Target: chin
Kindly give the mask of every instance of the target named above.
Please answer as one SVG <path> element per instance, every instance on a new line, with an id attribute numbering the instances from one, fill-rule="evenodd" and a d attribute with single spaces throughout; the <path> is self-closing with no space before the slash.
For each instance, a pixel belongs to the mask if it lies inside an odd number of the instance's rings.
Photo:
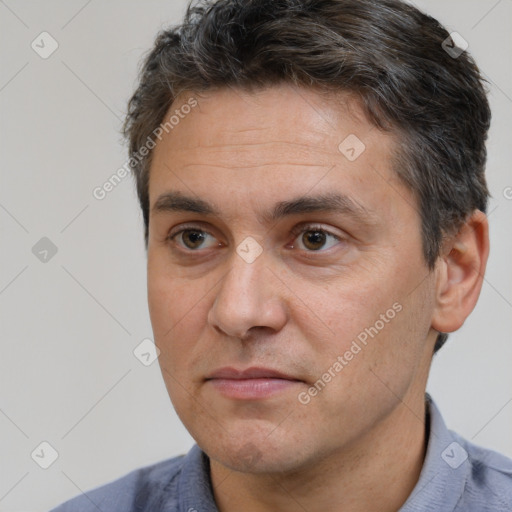
<path id="1" fill-rule="evenodd" d="M 289 472 L 297 471 L 306 464 L 307 458 L 307 454 L 297 450 L 297 444 L 288 439 L 288 442 L 274 440 L 273 444 L 269 439 L 248 440 L 240 442 L 232 442 L 226 445 L 221 445 L 218 443 L 213 444 L 212 449 L 207 446 L 202 447 L 209 457 L 224 466 L 234 471 L 245 473 L 260 474 L 267 474 Z"/>

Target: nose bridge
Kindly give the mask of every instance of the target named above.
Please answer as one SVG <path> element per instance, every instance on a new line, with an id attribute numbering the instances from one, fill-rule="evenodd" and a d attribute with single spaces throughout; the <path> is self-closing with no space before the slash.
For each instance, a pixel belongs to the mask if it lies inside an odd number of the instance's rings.
<path id="1" fill-rule="evenodd" d="M 221 281 L 213 304 L 209 313 L 209 323 L 217 327 L 229 335 L 242 338 L 251 327 L 270 327 L 278 330 L 284 319 L 284 312 L 277 293 L 272 288 L 271 276 L 266 255 L 261 254 L 253 260 L 246 259 L 237 252 L 233 252 L 230 262 L 230 268 Z"/>
<path id="2" fill-rule="evenodd" d="M 236 305 L 239 312 L 243 310 L 247 313 L 251 313 L 263 299 L 264 290 L 266 281 L 265 275 L 268 271 L 265 267 L 265 259 L 261 256 L 250 263 L 246 261 L 237 254 L 233 254 L 230 263 L 230 267 L 229 271 L 221 282 L 219 292 L 217 296 L 216 303 L 228 305 L 232 307 Z"/>

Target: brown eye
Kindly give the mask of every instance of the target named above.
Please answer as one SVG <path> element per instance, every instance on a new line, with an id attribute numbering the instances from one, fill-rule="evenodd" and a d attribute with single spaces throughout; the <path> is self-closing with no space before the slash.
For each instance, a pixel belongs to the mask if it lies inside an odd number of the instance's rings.
<path id="1" fill-rule="evenodd" d="M 203 232 L 196 230 L 184 230 L 181 234 L 181 239 L 185 246 L 190 249 L 195 249 L 199 247 L 203 243 L 205 239 L 205 235 Z"/>
<path id="2" fill-rule="evenodd" d="M 309 231 L 305 232 L 302 236 L 302 242 L 305 247 L 310 250 L 319 250 L 325 245 L 326 241 L 326 232 L 318 231 L 314 231 Z"/>
<path id="3" fill-rule="evenodd" d="M 304 251 L 311 252 L 323 252 L 333 247 L 338 244 L 343 242 L 344 239 L 318 226 L 312 225 L 308 225 L 304 226 L 297 226 L 291 233 L 296 236 L 296 238 L 291 246 Z"/>
<path id="4" fill-rule="evenodd" d="M 220 244 L 214 236 L 208 232 L 197 228 L 185 228 L 167 237 L 171 240 L 183 248 L 189 250 L 193 250 L 206 249 L 220 245 Z"/>

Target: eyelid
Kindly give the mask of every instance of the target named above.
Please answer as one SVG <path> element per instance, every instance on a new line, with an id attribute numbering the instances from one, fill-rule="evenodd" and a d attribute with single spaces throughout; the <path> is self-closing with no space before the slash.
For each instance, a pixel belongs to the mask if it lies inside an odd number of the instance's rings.
<path id="1" fill-rule="evenodd" d="M 334 237 L 339 241 L 343 241 L 346 237 L 339 235 L 317 223 L 307 223 L 305 224 L 300 224 L 292 229 L 291 232 L 292 235 L 297 236 L 302 233 L 309 231 L 315 231 L 315 230 L 324 232 Z"/>
<path id="2" fill-rule="evenodd" d="M 182 232 L 188 230 L 195 230 L 203 232 L 216 238 L 214 234 L 196 222 L 189 223 L 181 224 L 175 228 L 172 229 L 168 234 L 166 238 L 171 239 Z"/>

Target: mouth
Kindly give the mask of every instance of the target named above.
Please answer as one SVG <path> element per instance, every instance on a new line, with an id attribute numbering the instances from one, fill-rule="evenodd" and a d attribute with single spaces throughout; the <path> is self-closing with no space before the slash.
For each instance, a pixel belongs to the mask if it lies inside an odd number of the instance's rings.
<path id="1" fill-rule="evenodd" d="M 212 387 L 215 391 L 228 398 L 238 400 L 259 400 L 277 395 L 290 390 L 303 382 L 303 381 L 295 377 L 273 369 L 265 368 L 253 367 L 241 370 L 230 367 L 225 367 L 215 371 L 206 378 L 205 382 Z"/>

